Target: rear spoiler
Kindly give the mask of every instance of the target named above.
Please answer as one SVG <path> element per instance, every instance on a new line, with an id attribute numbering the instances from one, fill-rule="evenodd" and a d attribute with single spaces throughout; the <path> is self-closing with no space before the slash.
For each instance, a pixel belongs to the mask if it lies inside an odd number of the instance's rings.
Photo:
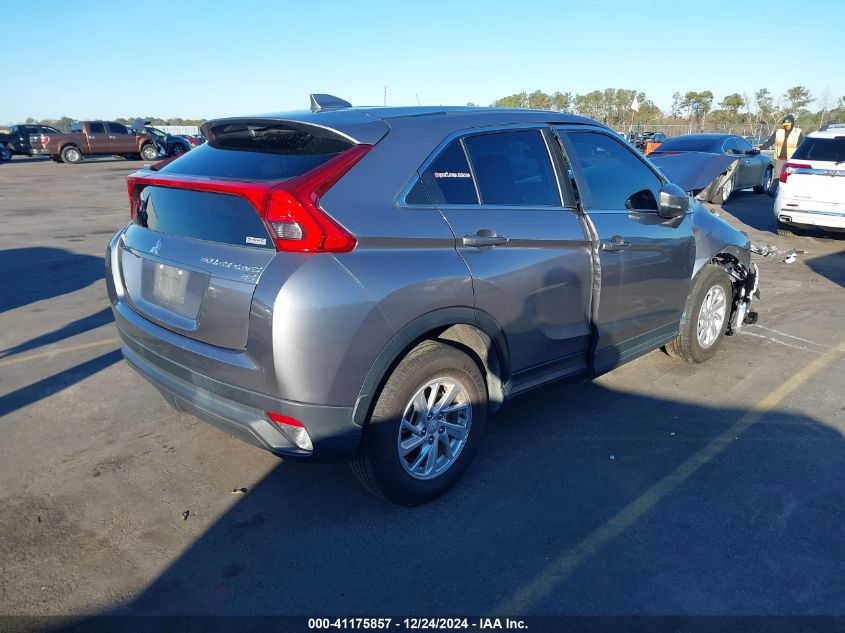
<path id="1" fill-rule="evenodd" d="M 313 112 L 308 111 L 284 113 L 277 115 L 265 115 L 225 118 L 206 121 L 201 127 L 201 131 L 206 140 L 213 145 L 214 139 L 232 128 L 247 125 L 281 125 L 307 132 L 316 136 L 341 140 L 358 144 L 374 145 L 386 135 L 389 129 L 384 121 L 355 110 L 339 109 Z"/>

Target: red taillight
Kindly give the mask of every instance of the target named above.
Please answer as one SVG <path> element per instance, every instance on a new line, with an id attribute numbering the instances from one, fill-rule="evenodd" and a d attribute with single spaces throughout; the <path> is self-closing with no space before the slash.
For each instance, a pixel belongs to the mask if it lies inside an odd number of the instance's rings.
<path id="1" fill-rule="evenodd" d="M 50 141 L 50 137 L 42 134 L 40 137 L 40 141 L 45 148 Z"/>
<path id="2" fill-rule="evenodd" d="M 319 206 L 320 198 L 356 163 L 371 149 L 372 145 L 358 145 L 333 158 L 314 169 L 281 185 L 272 191 L 265 217 L 276 242 L 277 250 L 309 252 L 349 252 L 356 246 L 356 239 L 327 215 Z"/>
<path id="3" fill-rule="evenodd" d="M 800 169 L 804 168 L 809 169 L 813 168 L 810 164 L 792 163 L 788 162 L 783 165 L 779 178 L 780 183 L 786 183 L 789 175 L 793 173 L 796 169 Z"/>
<path id="4" fill-rule="evenodd" d="M 159 186 L 243 196 L 251 203 L 267 223 L 278 251 L 315 252 L 349 252 L 356 246 L 356 239 L 323 211 L 319 206 L 320 198 L 374 146 L 358 144 L 306 173 L 283 183 L 218 180 L 143 171 L 129 176 L 127 182 L 130 200 L 130 214 L 133 218 L 141 190 L 145 186 Z"/>
<path id="5" fill-rule="evenodd" d="M 304 428 L 304 425 L 299 421 L 294 418 L 277 413 L 273 412 L 267 412 L 269 419 L 275 423 L 287 425 L 300 428 Z"/>

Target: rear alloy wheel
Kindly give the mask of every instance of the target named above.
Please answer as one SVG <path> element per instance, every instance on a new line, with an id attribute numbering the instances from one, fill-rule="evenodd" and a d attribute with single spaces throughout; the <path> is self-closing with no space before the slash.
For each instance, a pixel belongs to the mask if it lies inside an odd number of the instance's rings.
<path id="1" fill-rule="evenodd" d="M 141 152 L 141 158 L 146 161 L 155 161 L 158 157 L 158 151 L 153 144 L 147 144 L 142 147 Z"/>
<path id="2" fill-rule="evenodd" d="M 762 184 L 754 187 L 753 190 L 755 194 L 760 194 L 769 193 L 771 189 L 774 178 L 773 177 L 773 168 L 774 167 L 770 166 L 765 170 Z"/>
<path id="3" fill-rule="evenodd" d="M 83 162 L 83 155 L 81 151 L 78 147 L 74 146 L 68 146 L 62 150 L 60 155 L 63 162 L 73 164 L 77 164 Z"/>
<path id="4" fill-rule="evenodd" d="M 352 464 L 354 475 L 365 488 L 398 504 L 413 506 L 428 502 L 443 493 L 460 478 L 474 456 L 485 423 L 487 407 L 486 387 L 480 368 L 469 355 L 447 344 L 437 341 L 425 341 L 412 350 L 398 365 L 385 384 L 364 432 L 362 446 Z"/>
<path id="5" fill-rule="evenodd" d="M 732 287 L 727 273 L 718 265 L 708 264 L 701 272 L 692 290 L 685 306 L 685 319 L 682 321 L 677 338 L 665 346 L 666 353 L 671 356 L 693 363 L 703 363 L 714 356 L 721 344 L 730 321 L 733 298 Z"/>

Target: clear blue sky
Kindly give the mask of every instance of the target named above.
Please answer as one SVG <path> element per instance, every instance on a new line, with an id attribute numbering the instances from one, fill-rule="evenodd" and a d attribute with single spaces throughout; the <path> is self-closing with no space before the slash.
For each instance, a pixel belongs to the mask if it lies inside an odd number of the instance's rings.
<path id="1" fill-rule="evenodd" d="M 717 101 L 727 94 L 768 87 L 776 96 L 797 83 L 809 87 L 817 97 L 828 87 L 834 99 L 845 95 L 845 7 L 840 0 L 806 0 L 802 2 L 723 0 L 557 1 L 511 2 L 443 0 L 355 2 L 351 0 L 287 1 L 78 1 L 6 0 L 1 8 L 5 34 L 0 40 L 0 123 L 13 123 L 27 118 L 111 118 L 120 116 L 209 117 L 304 108 L 310 92 L 330 92 L 359 105 L 381 105 L 386 84 L 390 105 L 431 104 L 489 104 L 498 97 L 525 90 L 586 92 L 609 87 L 643 90 L 660 108 L 667 109 L 675 91 L 712 89 Z M 795 54 L 773 43 L 798 22 Z"/>

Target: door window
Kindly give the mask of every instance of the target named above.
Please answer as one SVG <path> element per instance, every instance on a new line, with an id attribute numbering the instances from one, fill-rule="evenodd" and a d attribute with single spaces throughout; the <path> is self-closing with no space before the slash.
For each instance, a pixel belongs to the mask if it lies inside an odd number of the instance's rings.
<path id="1" fill-rule="evenodd" d="M 753 149 L 750 143 L 744 138 L 736 137 L 735 141 L 739 149 L 744 152 L 749 152 Z"/>
<path id="2" fill-rule="evenodd" d="M 90 122 L 88 128 L 90 134 L 101 134 L 105 133 L 104 123 L 100 122 Z"/>
<path id="3" fill-rule="evenodd" d="M 462 144 L 458 138 L 449 144 L 422 174 L 422 179 L 432 204 L 478 204 L 478 199 L 471 171 Z M 414 197 L 421 199 L 418 190 Z M 410 203 L 416 202 L 405 198 Z M 415 191 L 416 185 L 409 194 Z"/>
<path id="4" fill-rule="evenodd" d="M 736 154 L 738 149 L 739 149 L 736 142 L 735 138 L 728 138 L 723 144 L 722 149 L 723 153 L 730 154 Z"/>
<path id="5" fill-rule="evenodd" d="M 596 132 L 568 132 L 565 137 L 565 144 L 569 159 L 574 168 L 575 182 L 582 205 L 587 209 L 619 211 L 638 210 L 657 210 L 661 179 L 635 153 L 622 143 L 604 134 Z"/>
<path id="6" fill-rule="evenodd" d="M 540 130 L 522 130 L 518 131 L 474 135 L 465 138 L 464 142 L 475 172 L 482 204 L 517 206 L 561 206 L 561 200 L 549 153 Z"/>
<path id="7" fill-rule="evenodd" d="M 108 127 L 109 133 L 114 134 L 120 134 L 124 135 L 128 134 L 127 128 L 123 125 L 118 123 L 112 122 L 108 122 Z"/>

